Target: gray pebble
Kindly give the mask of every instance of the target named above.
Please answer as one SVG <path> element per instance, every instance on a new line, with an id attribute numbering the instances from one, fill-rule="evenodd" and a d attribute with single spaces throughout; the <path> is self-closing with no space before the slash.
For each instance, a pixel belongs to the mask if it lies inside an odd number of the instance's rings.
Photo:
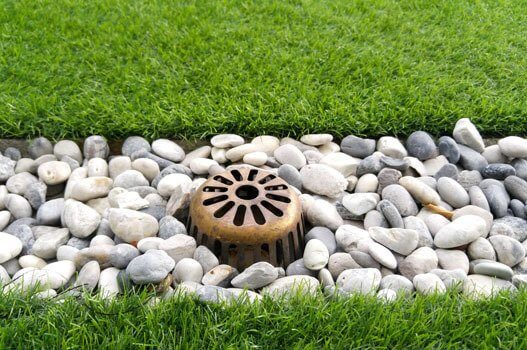
<path id="1" fill-rule="evenodd" d="M 397 209 L 397 207 L 391 202 L 387 200 L 381 200 L 377 206 L 377 210 L 382 213 L 385 218 L 392 228 L 404 228 L 404 224 L 401 215 Z"/>
<path id="2" fill-rule="evenodd" d="M 513 213 L 515 217 L 518 217 L 526 220 L 527 216 L 524 203 L 517 199 L 512 199 L 510 203 L 509 202 L 509 206 Z"/>
<path id="3" fill-rule="evenodd" d="M 74 159 L 67 155 L 61 157 L 61 161 L 67 163 L 70 167 L 71 170 L 73 170 L 80 167 L 80 165 L 78 161 Z"/>
<path id="4" fill-rule="evenodd" d="M 94 158 L 99 158 L 106 159 L 109 155 L 110 150 L 106 139 L 102 136 L 97 135 L 93 135 L 85 139 L 83 149 L 84 157 L 88 160 Z"/>
<path id="5" fill-rule="evenodd" d="M 318 271 L 316 271 L 310 270 L 305 267 L 303 258 L 301 258 L 289 264 L 286 269 L 286 274 L 287 276 L 298 275 L 307 275 L 315 277 L 317 276 Z"/>
<path id="6" fill-rule="evenodd" d="M 402 177 L 402 173 L 398 170 L 389 168 L 385 168 L 381 170 L 380 171 L 377 176 L 378 182 L 378 187 L 377 191 L 380 195 L 381 194 L 384 188 L 390 185 L 397 184 L 398 184 L 399 179 Z"/>
<path id="7" fill-rule="evenodd" d="M 365 215 L 364 220 L 364 225 L 365 229 L 367 229 L 371 227 L 381 227 L 388 228 L 390 227 L 388 222 L 381 212 L 380 212 L 376 210 L 371 210 Z"/>
<path id="8" fill-rule="evenodd" d="M 18 238 L 22 242 L 23 246 L 22 252 L 20 253 L 21 257 L 23 255 L 31 254 L 31 250 L 35 241 L 35 238 L 31 229 L 28 225 L 17 225 L 9 229 L 5 229 L 4 232 L 8 233 Z"/>
<path id="9" fill-rule="evenodd" d="M 387 156 L 381 156 L 380 159 L 381 166 L 384 168 L 390 168 L 395 169 L 400 171 L 404 171 L 408 169 L 409 168 L 409 164 L 407 160 L 394 158 Z"/>
<path id="10" fill-rule="evenodd" d="M 490 212 L 490 207 L 487 200 L 485 195 L 481 189 L 477 186 L 473 186 L 469 188 L 469 192 L 470 201 L 471 205 L 477 206 L 485 210 Z"/>
<path id="11" fill-rule="evenodd" d="M 504 186 L 500 181 L 492 179 L 485 179 L 480 183 L 480 187 L 485 195 L 489 204 L 491 211 L 495 217 L 500 218 L 506 216 L 508 207 L 509 206 L 510 198 Z"/>
<path id="12" fill-rule="evenodd" d="M 151 151 L 151 147 L 149 142 L 145 139 L 143 137 L 137 136 L 131 136 L 127 138 L 126 139 L 123 144 L 121 150 L 122 150 L 122 154 L 129 157 L 135 152 L 141 150 L 145 150 L 143 151 L 149 152 Z"/>
<path id="13" fill-rule="evenodd" d="M 166 216 L 166 207 L 164 206 L 152 206 L 145 208 L 144 208 L 137 211 L 148 214 L 152 216 L 158 221 L 159 221 L 164 217 Z"/>
<path id="14" fill-rule="evenodd" d="M 293 166 L 288 164 L 284 164 L 278 167 L 278 176 L 285 180 L 287 183 L 297 188 L 298 189 L 302 189 L 302 180 L 299 171 Z"/>
<path id="15" fill-rule="evenodd" d="M 158 250 L 152 249 L 139 256 L 131 260 L 126 269 L 132 281 L 136 284 L 142 284 L 159 283 L 175 268 L 175 262 L 164 250 Z"/>
<path id="16" fill-rule="evenodd" d="M 438 151 L 434 141 L 431 136 L 427 133 L 423 131 L 416 131 L 409 135 L 408 139 L 406 141 L 406 148 L 409 155 L 417 158 L 420 160 L 425 160 L 429 159 L 434 158 L 438 155 Z"/>
<path id="17" fill-rule="evenodd" d="M 527 180 L 527 160 L 525 159 L 517 158 L 512 161 L 511 164 L 514 167 L 516 171 L 516 176 L 517 176 L 525 180 Z"/>
<path id="18" fill-rule="evenodd" d="M 506 217 L 495 219 L 491 228 L 490 235 L 494 235 L 501 234 L 509 236 L 521 242 L 525 241 L 527 238 L 527 221 L 521 218 L 510 216 L 506 216 Z"/>
<path id="19" fill-rule="evenodd" d="M 512 166 L 508 164 L 494 163 L 489 165 L 485 167 L 481 173 L 484 178 L 490 178 L 499 180 L 503 180 L 507 177 L 516 174 L 516 170 Z"/>
<path id="20" fill-rule="evenodd" d="M 51 154 L 53 153 L 53 146 L 52 144 L 47 138 L 43 137 L 39 137 L 37 138 L 32 140 L 28 146 L 28 152 L 31 158 L 36 159 L 42 156 L 42 155 Z"/>
<path id="21" fill-rule="evenodd" d="M 376 140 L 372 139 L 364 139 L 356 136 L 350 135 L 345 137 L 342 141 L 340 145 L 341 151 L 351 156 L 359 158 L 365 158 L 369 156 L 374 153 L 376 146 Z"/>
<path id="22" fill-rule="evenodd" d="M 36 214 L 37 223 L 40 225 L 59 226 L 61 222 L 61 215 L 64 209 L 64 198 L 58 198 L 46 202 L 38 208 L 37 215 Z"/>
<path id="23" fill-rule="evenodd" d="M 187 234 L 187 231 L 185 225 L 174 217 L 170 216 L 164 216 L 159 222 L 159 228 L 158 237 L 165 239 L 167 239 L 177 234 Z"/>
<path id="24" fill-rule="evenodd" d="M 219 261 L 217 257 L 205 246 L 199 245 L 195 250 L 193 254 L 193 259 L 197 261 L 201 264 L 204 273 L 207 273 L 215 267 L 219 265 Z"/>
<path id="25" fill-rule="evenodd" d="M 152 160 L 156 162 L 161 170 L 166 168 L 172 165 L 174 165 L 174 162 L 168 161 L 170 160 L 165 159 L 145 150 L 146 149 L 141 149 L 134 152 L 130 155 L 130 157 L 132 161 L 140 158 L 147 158 Z"/>
<path id="26" fill-rule="evenodd" d="M 449 163 L 450 164 L 446 164 L 439 169 L 433 177 L 437 180 L 442 177 L 448 177 L 453 179 L 457 181 L 459 174 L 458 168 L 453 164 Z"/>
<path id="27" fill-rule="evenodd" d="M 174 164 L 165 168 L 156 176 L 152 182 L 152 186 L 157 188 L 157 186 L 160 180 L 164 177 L 171 174 L 183 174 L 188 176 L 192 179 L 194 175 L 193 174 L 191 170 L 187 167 L 181 164 Z"/>
<path id="28" fill-rule="evenodd" d="M 83 239 L 76 237 L 71 237 L 66 244 L 67 245 L 78 249 L 79 250 L 86 248 L 88 248 L 90 244 L 90 240 L 88 239 Z"/>
<path id="29" fill-rule="evenodd" d="M 111 251 L 110 249 L 109 260 L 110 264 L 115 267 L 121 269 L 125 269 L 132 260 L 140 255 L 139 249 L 129 244 L 123 243 L 122 244 L 118 244 L 112 247 Z"/>
<path id="30" fill-rule="evenodd" d="M 515 198 L 525 203 L 527 200 L 527 181 L 524 180 L 517 176 L 508 176 L 504 181 L 504 185 L 506 189 L 512 198 Z"/>
<path id="31" fill-rule="evenodd" d="M 488 165 L 487 161 L 481 154 L 474 150 L 466 146 L 462 145 L 458 145 L 460 152 L 460 163 L 464 169 L 471 170 L 476 170 L 480 172 Z"/>
<path id="32" fill-rule="evenodd" d="M 517 264 L 524 259 L 526 254 L 525 249 L 520 242 L 510 237 L 502 235 L 497 235 L 489 237 L 488 239 L 494 248 L 498 257 L 498 261 L 506 265 L 511 267 Z"/>
<path id="33" fill-rule="evenodd" d="M 455 164 L 459 161 L 460 157 L 460 151 L 457 143 L 453 138 L 446 136 L 442 136 L 444 137 L 439 138 L 438 143 L 439 153 L 447 158 L 450 163 Z"/>
<path id="34" fill-rule="evenodd" d="M 0 154 L 0 182 L 4 182 L 6 181 L 11 177 L 15 175 L 15 170 L 16 162 L 7 157 L 1 156 Z"/>
<path id="35" fill-rule="evenodd" d="M 460 183 L 464 189 L 468 190 L 470 187 L 474 186 L 478 186 L 481 182 L 483 180 L 481 174 L 477 171 L 464 170 L 459 173 L 457 182 Z"/>
<path id="36" fill-rule="evenodd" d="M 372 174 L 377 174 L 383 167 L 382 163 L 381 165 L 380 157 L 376 156 L 377 155 L 373 155 L 365 158 L 360 162 L 357 168 L 357 172 L 356 176 L 360 177 L 360 176 L 371 173 Z"/>
<path id="37" fill-rule="evenodd" d="M 321 241 L 325 245 L 328 250 L 330 255 L 336 252 L 337 248 L 337 244 L 336 241 L 335 236 L 332 231 L 325 227 L 317 226 L 311 229 L 305 236 L 305 243 L 312 239 L 317 239 Z"/>
<path id="38" fill-rule="evenodd" d="M 9 158 L 14 161 L 18 161 L 21 157 L 21 153 L 20 150 L 14 147 L 7 147 L 3 153 L 3 155 Z"/>
<path id="39" fill-rule="evenodd" d="M 351 251 L 349 253 L 355 262 L 357 262 L 361 267 L 366 268 L 375 268 L 380 270 L 381 266 L 376 260 L 372 258 L 370 254 L 359 251 Z"/>
<path id="40" fill-rule="evenodd" d="M 408 191 L 402 186 L 397 184 L 393 184 L 386 187 L 382 190 L 382 198 L 391 202 L 397 209 L 401 216 L 413 216 L 417 215 L 418 211 L 417 205 Z"/>

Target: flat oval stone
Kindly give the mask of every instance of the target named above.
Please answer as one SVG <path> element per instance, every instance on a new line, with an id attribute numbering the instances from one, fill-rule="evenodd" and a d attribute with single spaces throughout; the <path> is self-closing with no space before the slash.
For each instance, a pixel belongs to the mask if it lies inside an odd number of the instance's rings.
<path id="1" fill-rule="evenodd" d="M 493 297 L 497 295 L 501 291 L 507 290 L 510 291 L 515 291 L 516 289 L 511 282 L 496 278 L 488 276 L 478 274 L 468 275 L 463 285 L 463 294 L 468 297 L 475 299 L 479 299 Z"/>
<path id="2" fill-rule="evenodd" d="M 484 220 L 478 216 L 472 215 L 466 215 L 458 218 L 441 229 L 435 234 L 434 241 L 435 245 L 440 248 L 453 248 L 469 244 L 485 234 L 486 228 L 486 224 Z"/>
<path id="3" fill-rule="evenodd" d="M 173 162 L 181 162 L 185 157 L 185 153 L 183 149 L 173 141 L 166 139 L 156 139 L 152 144 L 152 151 L 156 154 L 161 157 L 169 160 Z"/>
<path id="4" fill-rule="evenodd" d="M 503 183 L 506 189 L 512 198 L 516 198 L 525 203 L 527 200 L 527 182 L 519 177 L 515 176 L 508 176 Z"/>
<path id="5" fill-rule="evenodd" d="M 345 136 L 340 145 L 342 152 L 343 152 L 353 157 L 360 158 L 365 158 L 371 155 L 375 151 L 376 143 L 375 139 L 364 139 L 353 135 Z"/>
<path id="6" fill-rule="evenodd" d="M 439 205 L 441 201 L 439 194 L 431 188 L 422 182 L 415 178 L 406 176 L 399 179 L 399 184 L 403 187 L 417 200 L 423 205 L 430 204 Z"/>
<path id="7" fill-rule="evenodd" d="M 508 164 L 494 163 L 489 165 L 485 167 L 481 173 L 484 178 L 490 178 L 499 180 L 503 180 L 509 176 L 516 174 L 516 170 L 512 166 Z"/>
<path id="8" fill-rule="evenodd" d="M 444 137 L 439 138 L 438 143 L 439 153 L 447 158 L 450 163 L 455 164 L 459 161 L 460 157 L 460 151 L 458 145 L 455 140 L 447 136 L 442 136 Z"/>
<path id="9" fill-rule="evenodd" d="M 399 265 L 399 270 L 401 274 L 405 277 L 409 279 L 413 279 L 417 275 L 426 273 L 438 267 L 438 259 L 437 255 L 434 250 L 428 247 L 422 247 L 415 250 L 402 261 Z"/>
<path id="10" fill-rule="evenodd" d="M 458 208 L 464 207 L 470 203 L 470 198 L 468 194 L 464 188 L 456 181 L 448 177 L 442 177 L 437 180 L 437 190 L 442 199 L 453 207 Z"/>
<path id="11" fill-rule="evenodd" d="M 387 156 L 400 159 L 404 158 L 408 155 L 407 151 L 400 141 L 396 138 L 389 136 L 382 136 L 377 142 L 377 150 Z"/>
<path id="12" fill-rule="evenodd" d="M 301 169 L 306 163 L 306 159 L 303 153 L 296 147 L 290 144 L 285 144 L 275 149 L 273 154 L 276 160 L 282 164 L 287 164 L 291 165 L 297 169 Z"/>
<path id="13" fill-rule="evenodd" d="M 471 148 L 462 145 L 458 145 L 460 152 L 460 163 L 463 168 L 467 170 L 476 170 L 480 172 L 485 168 L 488 164 L 487 160 L 479 153 Z"/>
<path id="14" fill-rule="evenodd" d="M 424 160 L 436 157 L 438 154 L 437 148 L 434 141 L 429 134 L 423 131 L 416 131 L 409 135 L 408 139 L 406 141 L 406 148 L 409 155 L 417 158 L 420 160 Z"/>
<path id="15" fill-rule="evenodd" d="M 503 263 L 508 266 L 512 267 L 520 262 L 524 259 L 526 255 L 525 248 L 520 242 L 510 237 L 502 235 L 496 235 L 488 238 L 493 247 L 496 252 L 497 256 L 499 262 Z"/>
<path id="16" fill-rule="evenodd" d="M 112 231 L 121 239 L 128 243 L 138 242 L 140 240 L 144 238 L 153 236 L 158 232 L 159 228 L 157 220 L 151 215 L 128 209 L 117 209 L 113 208 L 109 210 L 108 219 Z"/>
<path id="17" fill-rule="evenodd" d="M 244 140 L 241 136 L 234 134 L 219 134 L 221 135 L 216 135 L 212 137 L 210 141 L 211 143 L 214 147 L 223 148 L 229 148 L 238 146 L 244 144 Z"/>
<path id="18" fill-rule="evenodd" d="M 344 176 L 336 170 L 326 165 L 320 164 L 312 164 L 304 166 L 300 171 L 302 180 L 302 184 L 304 188 L 314 193 L 334 198 L 340 195 L 347 188 L 347 182 Z M 320 181 L 323 177 L 324 181 Z"/>
<path id="19" fill-rule="evenodd" d="M 388 248 L 398 253 L 403 255 L 407 255 L 411 253 L 417 246 L 418 240 L 418 235 L 415 230 L 400 228 L 392 228 L 388 229 L 380 227 L 371 227 L 368 231 L 370 236 L 376 241 Z"/>
<path id="20" fill-rule="evenodd" d="M 417 205 L 413 199 L 410 194 L 405 188 L 400 185 L 396 184 L 392 184 L 385 187 L 382 191 L 382 197 L 384 200 L 388 200 L 395 205 L 401 216 L 413 216 L 417 215 L 418 211 Z"/>
<path id="21" fill-rule="evenodd" d="M 354 215 L 358 216 L 363 215 L 370 211 L 376 207 L 378 203 L 380 198 L 378 194 L 374 193 L 354 193 L 352 194 L 348 194 L 343 197 L 342 202 L 343 206 L 348 210 Z"/>
<path id="22" fill-rule="evenodd" d="M 417 275 L 413 278 L 413 283 L 415 288 L 417 292 L 424 295 L 443 294 L 446 292 L 446 287 L 441 279 L 437 275 L 430 273 L 421 274 Z"/>
<path id="23" fill-rule="evenodd" d="M 516 136 L 510 136 L 503 138 L 498 141 L 498 145 L 502 153 L 506 156 L 510 158 L 523 158 L 527 157 L 527 140 L 523 138 Z"/>
<path id="24" fill-rule="evenodd" d="M 381 277 L 379 270 L 371 268 L 360 268 L 356 269 L 349 269 L 342 272 L 337 278 L 336 285 L 339 289 L 347 293 L 352 293 L 367 294 L 376 293 L 380 285 Z"/>
<path id="25" fill-rule="evenodd" d="M 492 179 L 486 179 L 481 182 L 479 186 L 485 195 L 487 199 L 490 208 L 493 214 L 496 218 L 500 218 L 506 216 L 510 200 L 509 194 L 507 192 L 504 186 L 500 181 Z"/>
<path id="26" fill-rule="evenodd" d="M 477 264 L 474 268 L 474 273 L 488 276 L 492 277 L 496 277 L 505 280 L 511 281 L 514 274 L 513 270 L 508 266 L 504 264 L 497 262 L 484 262 Z"/>

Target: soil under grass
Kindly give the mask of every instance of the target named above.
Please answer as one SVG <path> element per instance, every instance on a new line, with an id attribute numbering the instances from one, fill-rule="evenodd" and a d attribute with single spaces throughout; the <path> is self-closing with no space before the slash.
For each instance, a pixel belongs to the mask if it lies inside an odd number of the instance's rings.
<path id="1" fill-rule="evenodd" d="M 372 298 L 361 297 L 329 302 L 320 297 L 299 297 L 287 302 L 275 302 L 267 298 L 260 304 L 230 306 L 200 303 L 190 298 L 167 300 L 153 307 L 147 306 L 148 294 L 124 296 L 109 304 L 95 298 L 80 302 L 70 298 L 63 303 L 47 302 L 9 296 L 0 301 L 0 348 L 66 348 L 70 349 L 97 348 L 127 349 L 142 348 L 199 348 L 216 349 L 234 348 L 297 349 L 336 348 L 425 349 L 429 348 L 504 349 L 522 349 L 527 347 L 527 292 L 523 291 L 515 295 L 503 294 L 493 299 L 480 301 L 467 300 L 453 293 L 442 296 L 418 296 L 413 300 L 400 300 L 390 304 L 383 304 Z"/>
<path id="2" fill-rule="evenodd" d="M 138 134 L 146 137 L 199 138 L 221 132 L 232 132 L 250 136 L 266 133 L 276 135 L 301 135 L 311 132 L 330 132 L 338 137 L 349 134 L 376 136 L 387 134 L 403 136 L 421 128 L 436 135 L 451 131 L 457 118 L 470 117 L 485 135 L 525 134 L 527 79 L 527 5 L 521 1 L 436 2 L 424 1 L 230 1 L 137 1 L 119 0 L 77 1 L 22 1 L 6 0 L 0 6 L 0 137 L 21 138 L 42 135 L 53 138 L 72 138 L 100 134 L 112 139 Z"/>

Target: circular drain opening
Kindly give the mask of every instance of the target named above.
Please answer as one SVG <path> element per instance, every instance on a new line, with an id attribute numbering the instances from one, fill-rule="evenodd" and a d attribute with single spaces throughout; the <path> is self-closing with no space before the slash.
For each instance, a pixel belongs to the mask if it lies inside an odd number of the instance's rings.
<path id="1" fill-rule="evenodd" d="M 243 185 L 238 188 L 235 193 L 236 193 L 237 197 L 238 197 L 245 200 L 251 200 L 256 198 L 259 194 L 259 190 L 255 187 L 251 185 Z"/>

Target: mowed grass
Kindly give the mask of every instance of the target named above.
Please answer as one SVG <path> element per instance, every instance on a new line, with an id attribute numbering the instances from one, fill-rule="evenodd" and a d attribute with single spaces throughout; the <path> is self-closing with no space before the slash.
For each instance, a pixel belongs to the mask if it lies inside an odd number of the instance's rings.
<path id="1" fill-rule="evenodd" d="M 290 301 L 274 302 L 267 298 L 260 304 L 230 306 L 201 303 L 189 298 L 174 299 L 162 302 L 156 306 L 147 306 L 147 294 L 125 296 L 110 304 L 95 298 L 80 302 L 69 298 L 63 303 L 38 301 L 27 298 L 9 296 L 0 301 L 0 348 L 18 349 L 39 348 L 64 348 L 73 349 L 96 348 L 126 349 L 145 348 L 171 349 L 176 348 L 236 349 L 241 348 L 282 349 L 294 348 L 299 349 L 329 348 L 334 349 L 366 348 L 389 349 L 434 349 L 438 348 L 489 349 L 525 349 L 527 345 L 527 291 L 515 295 L 503 294 L 494 299 L 473 302 L 453 293 L 442 296 L 418 297 L 414 300 L 400 300 L 390 304 L 383 304 L 370 297 L 359 297 L 329 301 L 319 297 L 298 297 Z"/>
<path id="2" fill-rule="evenodd" d="M 261 1 L 160 1 L 106 0 L 88 1 L 66 0 L 4 0 L 0 5 L 0 137 L 29 137 L 41 135 L 57 139 L 100 134 L 114 139 L 136 134 L 150 138 L 161 137 L 197 139 L 226 131 L 249 136 L 266 134 L 296 136 L 311 132 L 329 132 L 339 137 L 349 134 L 376 136 L 388 134 L 402 136 L 420 128 L 436 135 L 450 133 L 457 118 L 471 117 L 485 135 L 525 134 L 527 111 L 527 5 L 526 1 L 431 1 L 347 0 Z"/>

